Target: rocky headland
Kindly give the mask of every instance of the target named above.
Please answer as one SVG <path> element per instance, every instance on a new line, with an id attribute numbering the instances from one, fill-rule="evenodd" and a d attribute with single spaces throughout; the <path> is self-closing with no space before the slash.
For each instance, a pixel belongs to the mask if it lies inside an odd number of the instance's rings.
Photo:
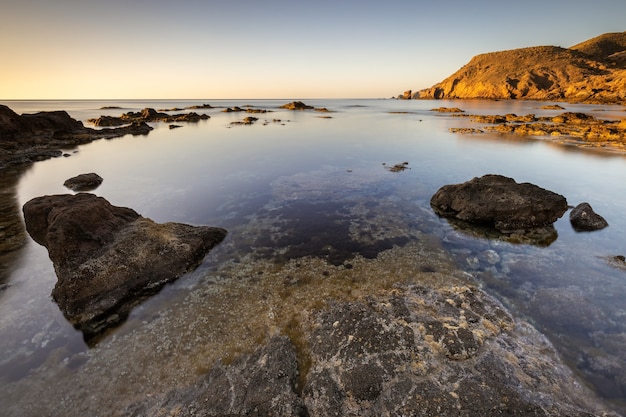
<path id="1" fill-rule="evenodd" d="M 431 87 L 414 93 L 412 98 L 432 99 L 523 99 L 599 103 L 623 103 L 626 98 L 626 32 L 604 34 L 568 48 L 553 46 L 538 46 L 505 51 L 494 52 L 478 55 L 452 75 Z"/>

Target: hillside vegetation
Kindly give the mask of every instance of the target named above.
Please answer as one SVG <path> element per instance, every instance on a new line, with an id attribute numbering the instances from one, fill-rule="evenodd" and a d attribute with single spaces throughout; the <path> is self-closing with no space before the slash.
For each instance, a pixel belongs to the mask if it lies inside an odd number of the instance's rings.
<path id="1" fill-rule="evenodd" d="M 477 55 L 459 70 L 438 84 L 414 94 L 413 98 L 438 99 L 448 98 L 521 99 L 554 100 L 588 102 L 619 103 L 626 100 L 626 32 L 605 34 L 568 48 L 553 46 L 539 46 Z"/>

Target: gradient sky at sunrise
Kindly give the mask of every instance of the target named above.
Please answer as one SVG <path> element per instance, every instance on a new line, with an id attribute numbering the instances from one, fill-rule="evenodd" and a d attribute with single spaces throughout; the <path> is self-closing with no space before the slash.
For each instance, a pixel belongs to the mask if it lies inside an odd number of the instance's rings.
<path id="1" fill-rule="evenodd" d="M 604 33 L 626 31 L 626 0 L 462 1 L 458 0 L 406 1 L 335 0 L 301 1 L 179 0 L 0 0 L 0 99 L 245 98 L 368 98 L 389 97 L 408 89 L 416 90 L 429 87 L 454 72 L 479 53 L 541 45 L 570 46 Z"/>

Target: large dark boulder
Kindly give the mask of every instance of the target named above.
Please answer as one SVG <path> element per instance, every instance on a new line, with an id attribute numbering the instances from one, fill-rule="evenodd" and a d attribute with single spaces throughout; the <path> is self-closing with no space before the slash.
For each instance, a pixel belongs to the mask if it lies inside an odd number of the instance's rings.
<path id="1" fill-rule="evenodd" d="M 432 197 L 430 203 L 432 208 L 439 216 L 461 220 L 466 222 L 494 227 L 501 232 L 507 232 L 519 230 L 530 230 L 551 225 L 565 213 L 568 208 L 566 200 L 563 196 L 529 183 L 516 183 L 514 179 L 498 175 L 486 175 L 460 184 L 446 185 L 440 188 Z"/>
<path id="2" fill-rule="evenodd" d="M 591 231 L 600 230 L 608 226 L 608 222 L 600 215 L 595 212 L 589 203 L 584 202 L 575 207 L 570 213 L 570 222 L 573 228 L 577 231 Z"/>
<path id="3" fill-rule="evenodd" d="M 67 318 L 89 338 L 97 335 L 104 329 L 124 319 L 132 307 L 146 297 L 154 293 L 167 283 L 176 279 L 199 264 L 208 251 L 223 240 L 227 232 L 219 228 L 172 223 L 159 224 L 141 216 L 132 209 L 113 206 L 104 198 L 85 193 L 74 195 L 56 195 L 39 197 L 29 201 L 22 207 L 27 231 L 36 242 L 46 247 L 58 278 L 52 295 Z"/>

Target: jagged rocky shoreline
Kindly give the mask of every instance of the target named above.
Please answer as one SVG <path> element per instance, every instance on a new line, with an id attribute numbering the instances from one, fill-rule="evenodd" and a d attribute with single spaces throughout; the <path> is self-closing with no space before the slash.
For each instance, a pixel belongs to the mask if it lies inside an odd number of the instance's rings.
<path id="1" fill-rule="evenodd" d="M 286 310 L 279 320 L 273 310 L 261 316 L 256 309 L 250 323 L 239 317 L 234 328 L 243 335 L 221 336 L 228 340 L 242 338 L 246 331 L 256 335 L 253 343 L 216 359 L 200 376 L 164 393 L 120 402 L 122 408 L 110 411 L 112 416 L 193 415 L 342 415 L 497 414 L 555 416 L 575 416 L 604 415 L 605 409 L 593 393 L 581 385 L 547 340 L 529 324 L 512 317 L 505 307 L 467 280 L 462 272 L 438 263 L 430 253 L 427 260 L 419 248 L 404 243 L 392 250 L 377 270 L 369 258 L 321 260 L 323 270 L 313 269 L 311 276 L 304 276 L 301 263 L 315 260 L 292 258 L 283 271 L 260 266 L 262 274 L 251 273 L 245 284 L 257 289 L 261 280 L 273 291 L 259 291 L 259 303 L 250 307 L 266 308 L 272 298 L 274 305 L 295 303 L 290 296 L 304 286 L 315 292 L 317 280 L 338 279 L 341 290 L 324 297 L 324 301 Z M 133 229 L 145 229 L 145 235 L 133 234 L 113 221 L 113 235 L 101 235 L 89 230 L 79 230 L 80 237 L 88 236 L 87 243 L 74 240 L 75 248 L 61 240 L 67 227 L 49 222 L 65 216 L 72 226 L 77 214 L 64 209 L 54 214 L 42 205 L 60 205 L 49 196 L 35 201 L 34 218 L 43 216 L 46 221 L 28 220 L 30 235 L 49 249 L 60 281 L 75 279 L 77 270 L 86 269 L 98 276 L 101 256 L 110 258 L 116 266 L 135 246 L 108 246 L 120 236 L 127 242 L 142 243 L 169 233 L 146 220 L 130 209 L 113 207 L 85 193 L 59 199 L 98 200 L 99 208 L 81 207 L 101 219 L 101 208 L 121 214 L 123 224 L 139 222 Z M 55 113 L 68 128 L 54 131 L 45 121 L 37 131 L 29 130 L 22 136 L 16 128 L 11 137 L 41 151 L 40 146 L 70 144 L 74 134 L 79 141 L 104 137 L 67 120 L 66 115 Z M 79 288 L 55 290 L 57 301 L 82 314 L 93 303 L 107 299 L 106 292 L 84 296 Z M 91 316 L 96 331 L 115 314 L 109 304 Z M 142 266 L 159 259 L 168 246 L 149 246 Z M 128 276 L 122 276 L 121 283 L 112 281 L 114 292 L 128 284 Z M 354 283 L 370 280 L 373 286 L 358 288 Z M 166 318 L 156 317 L 154 323 L 167 324 Z M 88 217 L 85 223 L 94 226 L 98 220 Z M 202 255 L 194 254 L 192 265 L 206 252 L 203 248 Z M 24 207 L 25 213 L 33 213 L 32 206 Z M 18 128 L 22 120 L 12 116 Z M 173 239 L 169 234 L 164 240 L 171 244 Z M 129 292 L 142 292 L 131 285 Z M 563 215 L 560 204 L 556 218 Z M 73 301 L 66 294 L 79 296 Z M 149 281 L 146 286 L 150 290 L 154 282 Z M 127 293 L 119 298 L 129 301 Z M 163 359 L 155 351 L 152 357 Z"/>

